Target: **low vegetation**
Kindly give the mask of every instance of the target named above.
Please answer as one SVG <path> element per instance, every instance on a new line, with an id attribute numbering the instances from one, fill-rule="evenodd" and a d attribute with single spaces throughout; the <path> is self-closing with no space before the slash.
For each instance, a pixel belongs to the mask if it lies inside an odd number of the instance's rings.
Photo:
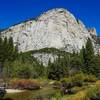
<path id="1" fill-rule="evenodd" d="M 8 83 L 8 88 L 15 89 L 19 89 L 24 90 L 22 89 L 27 90 L 35 90 L 40 89 L 40 83 L 38 81 L 34 80 L 31 80 L 27 79 L 29 80 L 21 79 L 13 79 L 15 80 L 10 80 L 9 85 Z"/>

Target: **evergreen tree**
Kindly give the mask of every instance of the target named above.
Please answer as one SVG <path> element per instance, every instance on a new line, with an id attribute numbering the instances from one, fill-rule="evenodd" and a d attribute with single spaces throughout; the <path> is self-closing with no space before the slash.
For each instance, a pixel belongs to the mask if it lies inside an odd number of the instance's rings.
<path id="1" fill-rule="evenodd" d="M 90 39 L 88 38 L 86 45 L 86 52 L 85 50 L 86 54 L 86 59 L 87 63 L 86 63 L 88 67 L 89 63 L 94 56 L 94 51 L 92 43 Z"/>
<path id="2" fill-rule="evenodd" d="M 1 37 L 0 38 L 0 62 L 2 62 L 3 54 L 3 41 Z"/>
<path id="3" fill-rule="evenodd" d="M 9 43 L 7 37 L 5 37 L 3 43 L 3 62 L 6 60 L 8 60 L 8 47 Z"/>
<path id="4" fill-rule="evenodd" d="M 56 80 L 60 80 L 60 78 L 64 77 L 68 72 L 68 70 L 63 58 L 62 59 L 59 55 L 58 57 L 55 62 L 54 60 L 54 63 L 50 64 L 52 63 L 49 64 L 48 69 L 48 78 L 51 79 Z"/>
<path id="5" fill-rule="evenodd" d="M 3 55 L 3 51 L 4 53 L 3 48 L 3 41 L 1 37 L 0 38 L 0 77 L 1 75 L 2 70 L 3 66 L 3 62 L 2 64 L 4 56 Z"/>
<path id="6" fill-rule="evenodd" d="M 9 51 L 7 52 L 12 53 L 14 50 L 14 45 L 12 37 L 9 38 L 9 44 L 8 42 L 9 49 L 8 47 Z"/>
<path id="7" fill-rule="evenodd" d="M 85 71 L 90 74 L 91 74 L 92 64 L 94 56 L 94 51 L 92 43 L 90 39 L 88 38 L 85 48 L 85 50 L 83 47 L 83 53 L 84 65 Z"/>
<path id="8" fill-rule="evenodd" d="M 8 60 L 12 60 L 13 58 L 14 49 L 13 40 L 11 36 L 8 41 L 8 45 L 7 50 L 8 48 L 7 52 L 8 56 Z"/>
<path id="9" fill-rule="evenodd" d="M 82 66 L 82 62 L 80 58 L 77 56 L 76 57 L 72 57 L 71 60 L 71 69 L 73 69 L 73 68 L 77 70 L 81 70 Z"/>
<path id="10" fill-rule="evenodd" d="M 90 68 L 89 69 L 91 73 L 95 75 L 99 78 L 100 78 L 100 56 L 94 56 L 91 62 Z"/>
<path id="11" fill-rule="evenodd" d="M 3 40 L 0 36 L 0 72 L 2 72 L 4 64 L 10 62 L 16 58 L 16 56 L 15 56 L 17 52 L 15 49 L 13 42 L 13 40 L 14 39 L 10 38 L 8 40 L 6 36 Z M 15 54 L 15 52 L 16 52 L 16 53 Z"/>
<path id="12" fill-rule="evenodd" d="M 82 65 L 81 68 L 81 69 L 84 73 L 86 69 L 85 68 L 86 64 L 85 66 L 85 56 L 86 56 L 85 52 L 86 54 L 85 49 L 83 45 L 82 49 L 81 49 L 79 54 Z"/>

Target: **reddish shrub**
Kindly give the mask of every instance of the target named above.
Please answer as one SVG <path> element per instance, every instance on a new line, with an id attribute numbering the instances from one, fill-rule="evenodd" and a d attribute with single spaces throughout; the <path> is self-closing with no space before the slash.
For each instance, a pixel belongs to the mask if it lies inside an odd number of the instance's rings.
<path id="1" fill-rule="evenodd" d="M 9 85 L 10 88 L 16 89 L 20 89 L 33 90 L 40 89 L 40 84 L 37 82 L 33 80 L 30 80 L 23 79 L 19 80 L 12 80 Z"/>

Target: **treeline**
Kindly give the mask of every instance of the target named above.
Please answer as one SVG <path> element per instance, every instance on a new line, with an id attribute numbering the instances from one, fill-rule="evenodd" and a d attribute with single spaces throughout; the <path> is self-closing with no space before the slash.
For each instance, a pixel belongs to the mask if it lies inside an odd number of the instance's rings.
<path id="1" fill-rule="evenodd" d="M 17 48 L 17 46 L 14 46 L 13 39 L 11 38 L 7 39 L 6 36 L 3 40 L 0 36 L 0 77 L 2 77 L 2 73 L 4 64 L 6 61 L 12 61 L 16 58 L 18 53 Z"/>
<path id="2" fill-rule="evenodd" d="M 8 39 L 5 37 L 4 39 L 0 38 L 0 77 L 3 78 L 36 78 L 42 76 L 45 71 L 44 70 L 44 66 L 37 61 L 30 53 L 20 53 L 18 52 L 18 48 L 16 45 L 15 47 L 13 41 L 12 37 Z"/>
<path id="3" fill-rule="evenodd" d="M 18 52 L 17 47 L 16 45 L 15 47 L 13 41 L 12 37 L 8 39 L 5 37 L 3 40 L 0 36 L 0 62 L 2 62 L 2 63 L 6 61 L 6 60 L 11 61 L 15 59 Z"/>
<path id="4" fill-rule="evenodd" d="M 47 67 L 44 67 L 42 63 L 38 62 L 37 59 L 32 56 L 32 52 L 20 53 L 18 53 L 18 49 L 17 46 L 14 46 L 13 39 L 11 38 L 7 39 L 6 36 L 4 39 L 0 38 L 0 67 L 3 79 L 4 78 L 24 78 L 26 79 L 31 78 L 35 78 L 44 77 L 55 80 L 60 80 L 62 78 L 70 76 L 75 74 L 76 73 L 81 72 L 87 74 L 94 75 L 99 78 L 100 78 L 100 56 L 99 54 L 95 55 L 92 43 L 90 39 L 88 39 L 86 45 L 81 49 L 80 53 L 77 53 L 73 52 L 73 54 L 63 52 L 65 53 L 63 55 L 63 53 L 58 51 L 56 52 L 55 53 L 58 54 L 58 58 L 52 63 L 51 64 L 50 60 Z M 50 54 L 53 50 L 53 55 L 55 50 L 57 49 L 53 49 L 51 52 L 49 48 L 49 50 Z"/>
<path id="5" fill-rule="evenodd" d="M 45 71 L 44 70 L 44 66 L 42 64 L 38 63 L 38 62 L 35 58 L 28 54 L 23 54 L 22 53 L 18 54 L 18 57 L 13 61 L 6 61 L 4 64 L 3 73 L 3 77 L 6 78 L 19 78 L 26 79 L 33 78 L 37 78 L 41 76 L 41 77 L 44 76 Z"/>
<path id="6" fill-rule="evenodd" d="M 75 74 L 76 73 L 80 72 L 91 75 L 95 75 L 96 77 L 100 78 L 100 55 L 98 54 L 95 55 L 94 52 L 93 46 L 91 41 L 92 40 L 88 39 L 86 45 L 81 49 L 80 53 L 77 53 L 73 52 L 73 54 L 68 54 L 64 56 L 63 57 L 59 55 L 58 59 L 52 63 L 49 62 L 48 69 L 48 77 L 49 79 L 60 80 L 61 78 L 70 76 Z"/>

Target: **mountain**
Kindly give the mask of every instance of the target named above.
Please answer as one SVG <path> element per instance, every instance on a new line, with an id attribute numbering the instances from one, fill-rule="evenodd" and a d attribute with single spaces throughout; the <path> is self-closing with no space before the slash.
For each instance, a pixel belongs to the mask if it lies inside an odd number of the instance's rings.
<path id="1" fill-rule="evenodd" d="M 6 38 L 12 37 L 15 45 L 18 45 L 19 52 L 24 52 L 32 50 L 37 50 L 45 48 L 57 48 L 57 49 L 69 52 L 74 52 L 72 51 L 79 52 L 82 47 L 83 46 L 84 46 L 88 38 L 90 38 L 92 41 L 94 47 L 95 53 L 100 52 L 100 38 L 98 37 L 97 36 L 96 29 L 94 28 L 86 28 L 84 24 L 79 20 L 74 17 L 70 12 L 65 9 L 61 8 L 56 8 L 58 9 L 53 9 L 46 12 L 37 18 L 35 19 L 28 20 L 19 24 L 15 25 L 12 26 L 5 30 L 1 32 L 1 37 L 8 37 Z M 40 57 L 44 55 L 38 54 L 39 58 Z M 47 55 L 46 55 L 45 59 L 49 56 Z M 36 55 L 35 55 L 36 57 L 38 56 Z M 52 56 L 50 55 L 49 55 L 50 57 Z M 43 58 L 44 60 L 44 57 Z"/>
<path id="2" fill-rule="evenodd" d="M 40 49 L 48 47 L 49 48 L 53 47 L 56 48 L 70 52 L 77 51 L 79 51 L 86 42 L 87 40 L 87 38 L 91 38 L 91 39 L 93 42 L 95 49 L 96 47 L 96 40 L 92 37 L 95 36 L 96 36 L 96 31 L 93 27 L 93 29 L 87 29 L 83 23 L 79 20 L 75 20 L 77 19 L 68 11 L 64 9 L 60 8 L 56 9 L 54 9 L 50 10 L 34 20 L 29 20 L 16 25 L 12 26 L 9 28 L 1 32 L 1 36 L 4 37 L 13 37 L 14 43 L 18 45 L 19 51 L 25 52 L 26 51 Z"/>

